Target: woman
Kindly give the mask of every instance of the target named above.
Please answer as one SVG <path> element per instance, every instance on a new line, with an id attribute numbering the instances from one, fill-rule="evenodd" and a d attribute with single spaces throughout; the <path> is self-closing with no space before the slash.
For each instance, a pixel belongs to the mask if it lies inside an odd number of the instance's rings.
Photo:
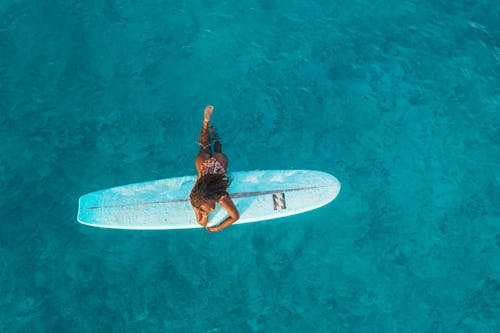
<path id="1" fill-rule="evenodd" d="M 222 147 L 215 131 L 209 124 L 214 108 L 213 106 L 207 106 L 204 111 L 204 119 L 200 136 L 199 138 L 200 150 L 195 162 L 198 173 L 198 177 L 189 197 L 193 208 L 197 222 L 209 232 L 217 232 L 229 226 L 239 219 L 239 214 L 227 190 L 229 186 L 230 182 L 226 174 L 228 163 L 228 158 L 221 152 Z M 217 226 L 207 227 L 208 219 L 208 213 L 215 209 L 216 203 L 218 203 L 228 212 L 229 216 Z M 213 153 L 211 149 L 210 135 L 214 141 Z"/>

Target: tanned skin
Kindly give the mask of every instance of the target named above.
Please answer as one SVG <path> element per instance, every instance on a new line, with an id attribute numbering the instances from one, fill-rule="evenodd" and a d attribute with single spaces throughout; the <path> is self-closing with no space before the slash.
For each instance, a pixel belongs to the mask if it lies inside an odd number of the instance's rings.
<path id="1" fill-rule="evenodd" d="M 207 200 L 201 204 L 199 208 L 193 206 L 193 208 L 197 222 L 209 232 L 218 232 L 230 226 L 239 219 L 239 215 L 238 211 L 230 197 L 231 196 L 224 196 L 221 200 L 217 202 L 214 200 Z M 210 105 L 205 107 L 204 112 L 204 118 L 199 139 L 201 149 L 196 158 L 195 163 L 198 174 L 198 180 L 202 175 L 201 173 L 203 162 L 213 157 L 227 170 L 228 164 L 227 156 L 222 151 L 222 146 L 217 140 L 214 145 L 214 152 L 212 155 L 210 148 L 209 130 L 210 126 L 209 123 L 214 110 L 213 106 Z M 208 221 L 208 213 L 214 210 L 217 203 L 225 209 L 229 215 L 226 219 L 216 226 L 207 227 Z"/>

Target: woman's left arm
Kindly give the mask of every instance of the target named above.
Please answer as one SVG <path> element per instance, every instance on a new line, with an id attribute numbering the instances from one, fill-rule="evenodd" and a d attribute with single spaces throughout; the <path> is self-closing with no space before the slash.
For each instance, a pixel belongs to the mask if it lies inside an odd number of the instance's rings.
<path id="1" fill-rule="evenodd" d="M 208 217 L 207 213 L 201 212 L 201 210 L 195 207 L 193 207 L 193 209 L 195 213 L 195 217 L 198 223 L 205 229 L 208 222 Z"/>
<path id="2" fill-rule="evenodd" d="M 239 213 L 236 207 L 233 202 L 229 196 L 227 196 L 218 203 L 228 212 L 229 216 L 222 222 L 216 226 L 208 227 L 206 230 L 209 232 L 217 232 L 222 230 L 230 226 L 231 225 L 239 219 Z"/>

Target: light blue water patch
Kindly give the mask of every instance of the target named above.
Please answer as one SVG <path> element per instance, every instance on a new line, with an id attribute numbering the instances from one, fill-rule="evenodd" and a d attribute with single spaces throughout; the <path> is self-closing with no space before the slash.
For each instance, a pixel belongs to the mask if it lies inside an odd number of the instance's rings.
<path id="1" fill-rule="evenodd" d="M 496 1 L 275 1 L 145 1 L 135 4 L 124 1 L 0 1 L 0 296 L 0 332 L 496 332 L 500 331 L 500 190 L 499 147 L 500 111 L 500 8 Z M 310 213 L 265 223 L 234 226 L 215 235 L 199 230 L 145 232 L 95 229 L 76 224 L 77 198 L 87 192 L 129 183 L 194 174 L 196 143 L 205 104 L 215 104 L 214 124 L 220 133 L 231 170 L 278 169 L 317 169 L 333 174 L 343 183 L 341 194 L 332 204 Z"/>

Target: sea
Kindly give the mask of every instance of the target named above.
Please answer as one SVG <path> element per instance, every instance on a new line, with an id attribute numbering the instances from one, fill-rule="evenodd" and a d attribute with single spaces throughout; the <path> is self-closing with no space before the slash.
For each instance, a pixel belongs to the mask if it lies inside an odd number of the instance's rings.
<path id="1" fill-rule="evenodd" d="M 1 0 L 0 9 L 0 332 L 305 332 L 500 332 L 500 3 L 494 0 L 349 0 L 143 0 Z M 77 223 L 78 198 L 88 192 L 126 184 L 196 174 L 194 160 L 199 148 L 197 143 L 205 105 L 215 105 L 212 122 L 219 132 L 231 171 L 308 169 L 331 173 L 343 184 L 337 199 L 325 206 L 307 213 L 265 222 L 234 225 L 216 234 L 201 229 L 141 231 L 95 228 Z"/>

